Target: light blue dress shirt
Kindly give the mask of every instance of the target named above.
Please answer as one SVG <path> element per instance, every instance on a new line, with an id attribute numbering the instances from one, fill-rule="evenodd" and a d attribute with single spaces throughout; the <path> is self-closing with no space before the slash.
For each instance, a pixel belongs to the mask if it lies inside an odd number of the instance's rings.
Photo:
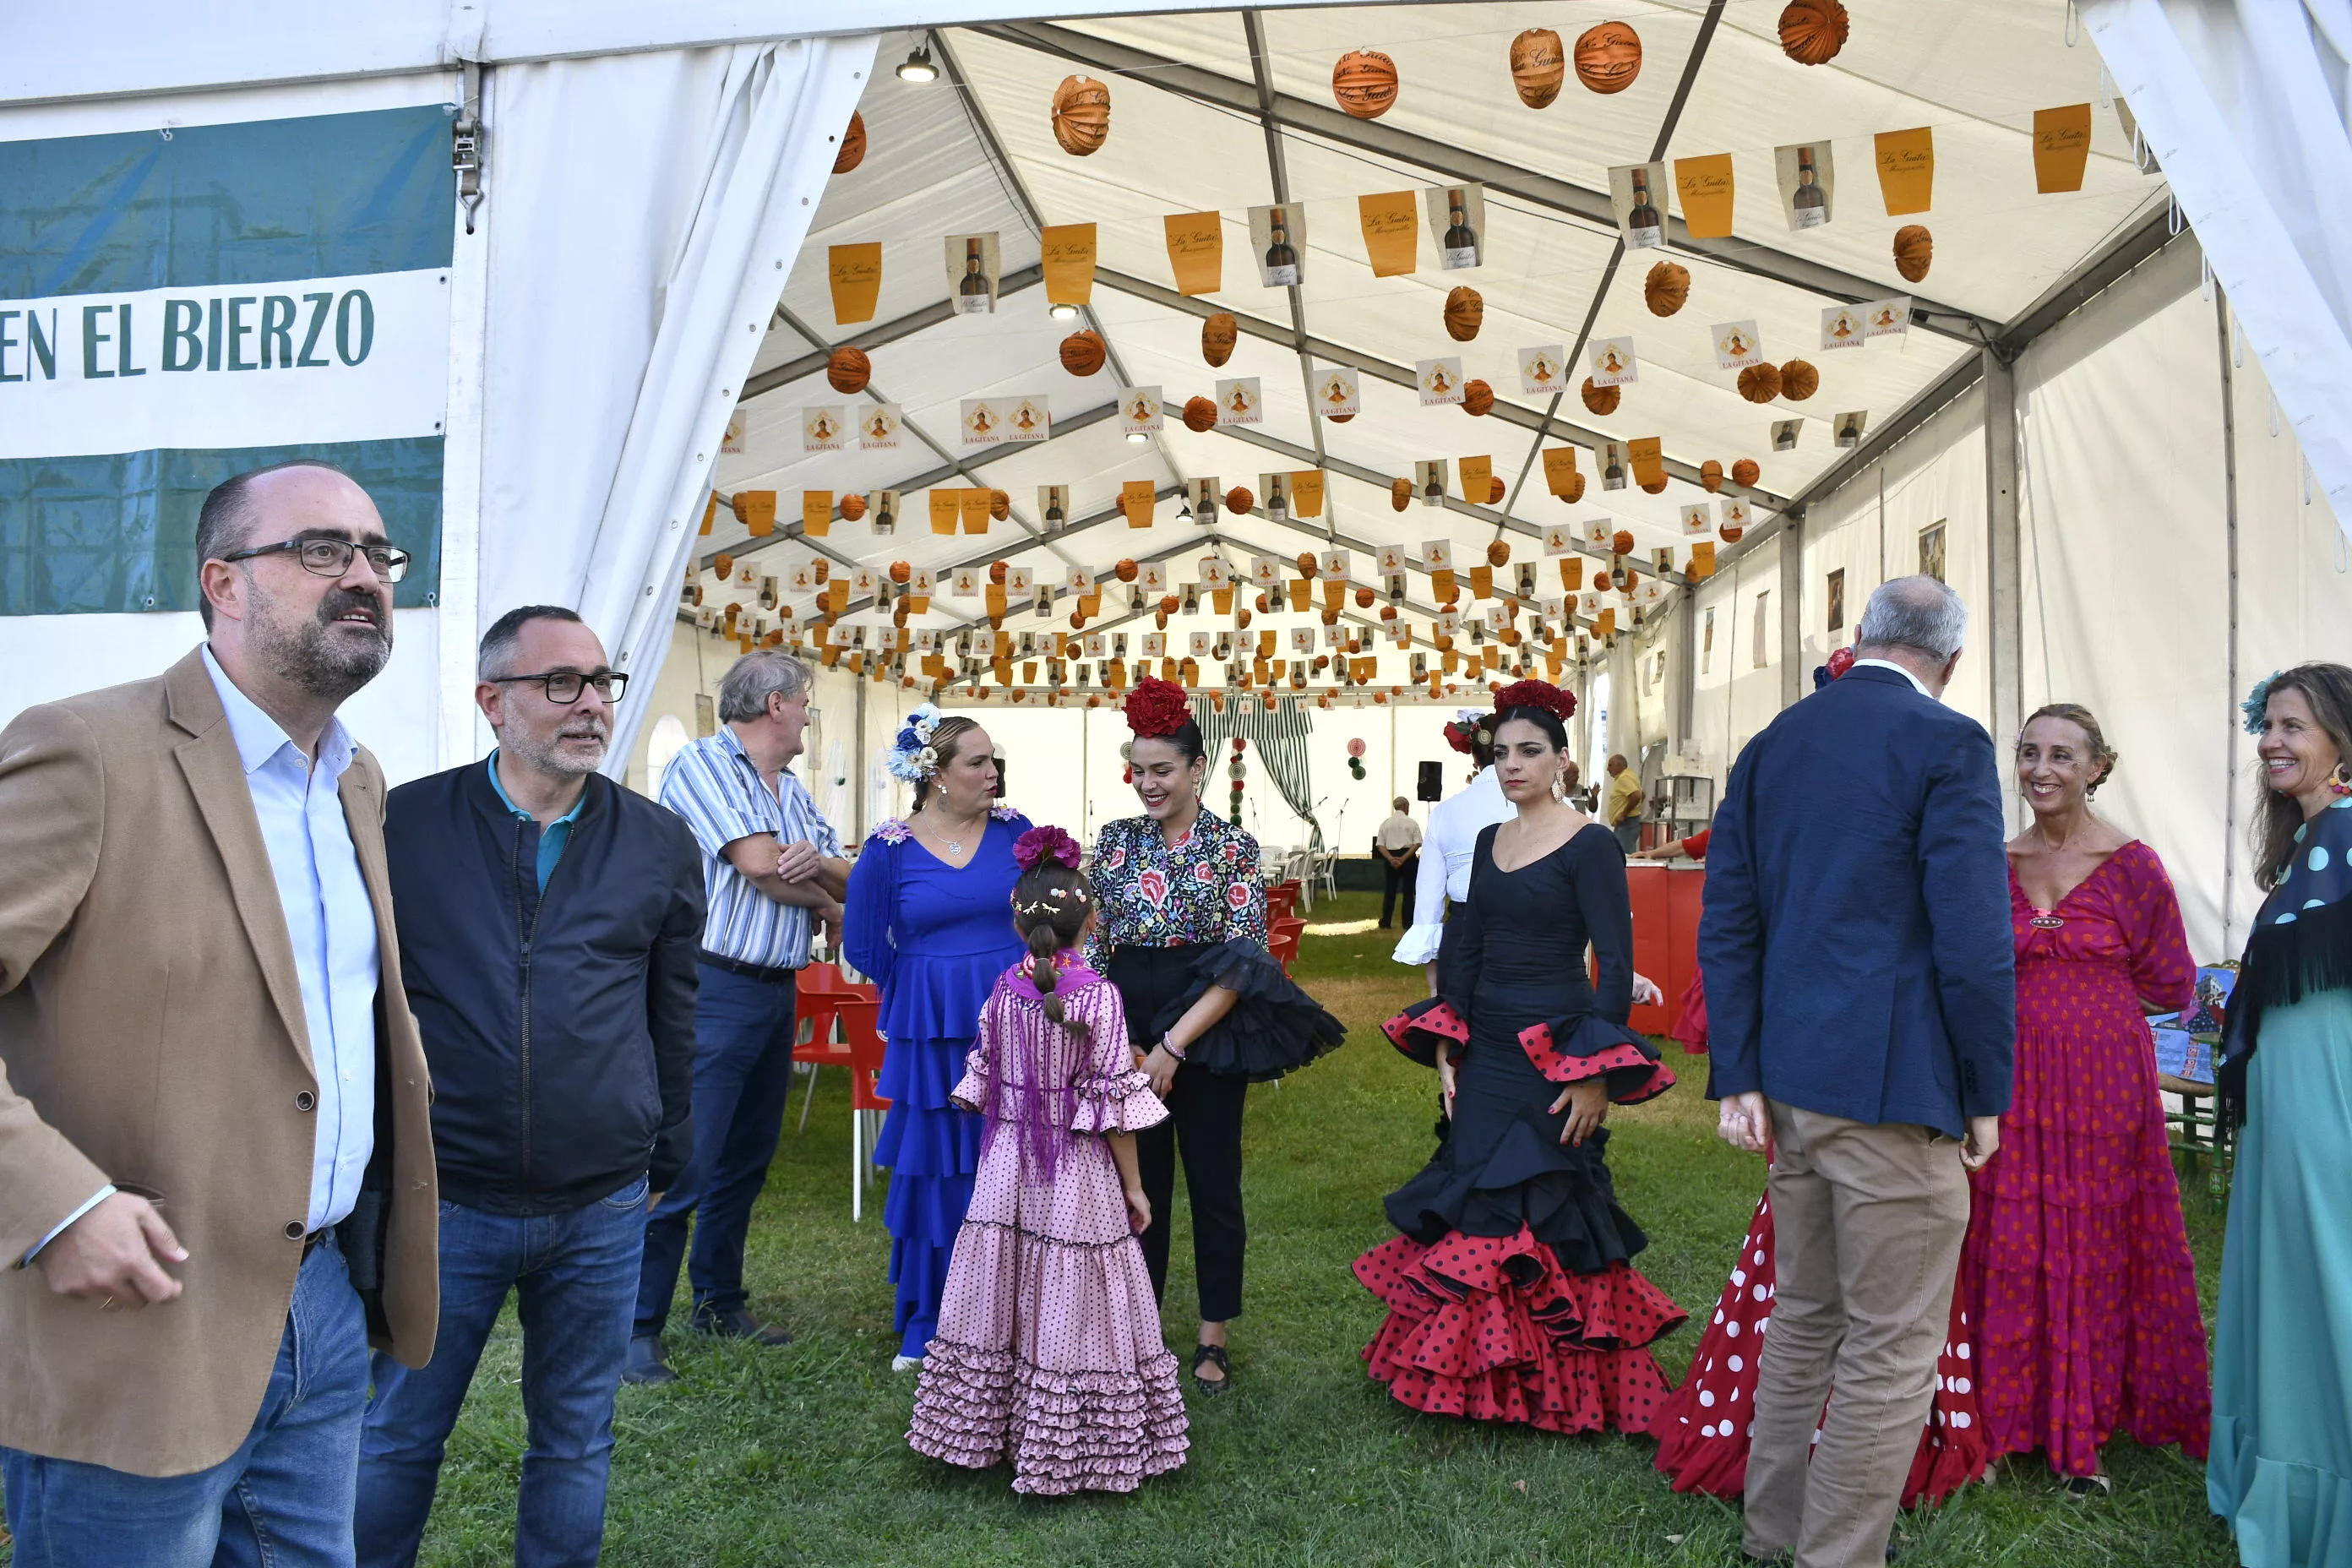
<path id="1" fill-rule="evenodd" d="M 772 833 L 783 846 L 805 840 L 828 859 L 844 856 L 839 835 L 819 812 L 808 790 L 788 767 L 780 772 L 774 791 L 767 786 L 730 724 L 721 724 L 715 734 L 694 741 L 677 753 L 663 774 L 659 802 L 685 820 L 698 843 L 704 865 L 708 907 L 702 949 L 722 957 L 762 966 L 800 969 L 810 962 L 813 931 L 812 910 L 772 900 L 735 868 L 723 853 L 727 845 L 759 833 Z"/>
<path id="2" fill-rule="evenodd" d="M 339 720 L 331 719 L 320 738 L 312 766 L 278 724 L 226 677 L 205 647 L 203 660 L 222 702 L 247 780 L 291 941 L 317 1084 L 316 1124 L 308 1228 L 314 1231 L 337 1224 L 352 1212 L 373 1147 L 376 1085 L 374 1010 L 381 979 L 377 926 L 339 795 L 339 780 L 354 757 L 355 744 Z"/>
<path id="3" fill-rule="evenodd" d="M 585 805 L 585 787 L 571 809 L 542 830 L 538 845 L 535 867 L 537 888 L 542 894 Z M 495 747 L 486 763 L 492 786 L 501 803 L 518 820 L 535 821 L 534 815 L 517 806 L 505 789 L 498 770 L 499 750 Z"/>

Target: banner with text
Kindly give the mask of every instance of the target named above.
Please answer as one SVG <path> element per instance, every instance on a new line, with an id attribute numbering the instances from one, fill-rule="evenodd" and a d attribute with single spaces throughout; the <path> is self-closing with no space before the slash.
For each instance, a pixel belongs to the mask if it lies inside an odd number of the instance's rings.
<path id="1" fill-rule="evenodd" d="M 196 608 L 194 529 L 204 495 L 235 472 L 300 458 L 324 459 L 351 473 L 375 500 L 393 542 L 415 557 L 394 598 L 404 608 L 437 601 L 455 194 L 448 109 L 436 106 L 0 144 L 0 614 L 95 613 Z"/>

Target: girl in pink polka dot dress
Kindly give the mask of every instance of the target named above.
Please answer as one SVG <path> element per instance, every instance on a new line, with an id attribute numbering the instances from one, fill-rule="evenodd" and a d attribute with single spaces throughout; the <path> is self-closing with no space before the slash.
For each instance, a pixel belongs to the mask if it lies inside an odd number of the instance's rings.
<path id="1" fill-rule="evenodd" d="M 1135 1233 L 1150 1224 L 1132 1136 L 1168 1114 L 1134 1062 L 1118 990 L 1079 960 L 1078 949 L 1094 924 L 1094 905 L 1075 840 L 1056 827 L 1024 833 L 1013 850 L 1024 872 L 1013 893 L 1014 921 L 1030 955 L 1002 976 L 981 1013 L 977 1038 L 952 1099 L 985 1120 L 972 1198 L 955 1244 L 936 1333 L 924 1359 L 908 1438 L 917 1452 L 978 1469 L 1012 1460 L 1016 1492 L 1126 1491 L 1183 1463 L 1190 1445 L 1175 1358 L 1166 1348 L 1149 1275 Z"/>

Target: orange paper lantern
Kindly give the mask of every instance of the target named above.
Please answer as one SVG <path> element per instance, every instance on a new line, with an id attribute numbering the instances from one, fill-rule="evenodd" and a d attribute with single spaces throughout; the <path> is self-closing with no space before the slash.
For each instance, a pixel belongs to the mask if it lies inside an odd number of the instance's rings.
<path id="1" fill-rule="evenodd" d="M 1107 358 L 1107 345 L 1102 338 L 1092 330 L 1084 330 L 1070 335 L 1062 342 L 1059 351 L 1061 363 L 1066 372 L 1075 376 L 1090 376 L 1101 368 Z"/>
<path id="2" fill-rule="evenodd" d="M 1639 75 L 1643 58 L 1642 43 L 1634 28 L 1621 21 L 1606 21 L 1587 30 L 1578 38 L 1574 52 L 1575 67 L 1580 81 L 1592 92 L 1614 95 L 1631 86 Z"/>
<path id="3" fill-rule="evenodd" d="M 1087 156 L 1100 149 L 1107 139 L 1109 126 L 1110 99 L 1107 84 L 1075 74 L 1064 79 L 1055 91 L 1052 103 L 1052 129 L 1057 142 L 1065 153 L 1076 156 Z"/>
<path id="4" fill-rule="evenodd" d="M 1791 59 L 1807 66 L 1820 66 L 1837 56 L 1848 36 L 1850 24 L 1844 6 L 1836 0 L 1792 0 L 1782 11 L 1778 25 L 1782 51 Z"/>
<path id="5" fill-rule="evenodd" d="M 826 379 L 835 391 L 845 395 L 854 395 L 863 390 L 870 380 L 871 367 L 868 356 L 857 347 L 845 345 L 835 350 L 827 360 Z"/>
<path id="6" fill-rule="evenodd" d="M 1332 76 L 1332 90 L 1339 107 L 1355 118 L 1374 120 L 1394 105 L 1400 86 L 1394 61 L 1382 52 L 1357 49 L 1343 56 L 1336 62 Z"/>
<path id="7" fill-rule="evenodd" d="M 853 171 L 862 163 L 867 145 L 866 131 L 861 113 L 854 111 L 844 135 L 833 168 L 834 174 L 845 174 Z"/>
<path id="8" fill-rule="evenodd" d="M 1548 28 L 1530 27 L 1516 37 L 1509 49 L 1509 64 L 1515 89 L 1525 106 L 1540 110 L 1557 100 L 1565 78 L 1565 56 L 1560 35 Z"/>

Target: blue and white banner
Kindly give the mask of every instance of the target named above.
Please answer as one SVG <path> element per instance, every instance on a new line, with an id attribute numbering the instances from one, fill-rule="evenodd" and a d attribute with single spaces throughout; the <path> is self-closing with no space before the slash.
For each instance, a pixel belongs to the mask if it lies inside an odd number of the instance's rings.
<path id="1" fill-rule="evenodd" d="M 204 494 L 231 473 L 299 457 L 322 458 L 350 471 L 375 500 L 393 539 L 417 559 L 395 595 L 400 606 L 433 604 L 437 596 L 454 210 L 449 110 L 432 105 L 346 114 L 0 143 L 0 615 L 194 609 L 194 530 Z"/>

